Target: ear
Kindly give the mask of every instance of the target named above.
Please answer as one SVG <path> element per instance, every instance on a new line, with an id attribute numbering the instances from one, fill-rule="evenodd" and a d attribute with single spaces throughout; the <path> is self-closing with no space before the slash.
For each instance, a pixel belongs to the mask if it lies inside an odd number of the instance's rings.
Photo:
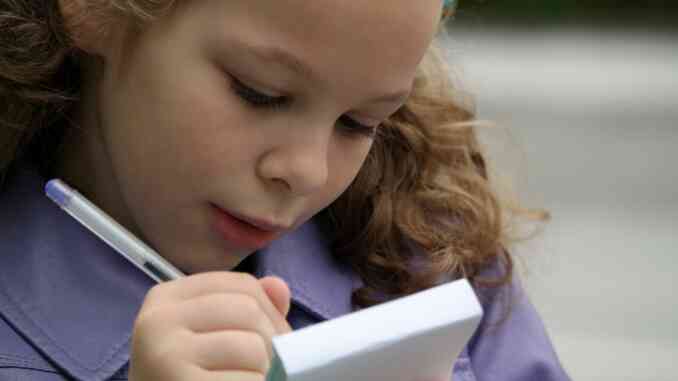
<path id="1" fill-rule="evenodd" d="M 103 15 L 101 11 L 96 11 L 94 6 L 87 0 L 57 0 L 64 23 L 67 32 L 76 47 L 92 55 L 105 56 L 109 35 L 108 31 L 111 24 L 110 15 Z"/>

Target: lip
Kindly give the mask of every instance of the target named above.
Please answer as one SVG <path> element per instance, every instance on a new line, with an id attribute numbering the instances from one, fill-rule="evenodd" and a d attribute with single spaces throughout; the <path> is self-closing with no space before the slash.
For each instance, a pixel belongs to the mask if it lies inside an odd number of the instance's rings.
<path id="1" fill-rule="evenodd" d="M 264 247 L 274 239 L 283 229 L 278 226 L 244 216 L 238 213 L 224 210 L 215 205 L 211 204 L 214 214 L 214 226 L 216 230 L 225 240 L 234 245 L 241 248 L 259 249 Z"/>
<path id="2" fill-rule="evenodd" d="M 291 226 L 272 223 L 264 220 L 250 217 L 244 215 L 237 212 L 233 212 L 229 211 L 228 213 L 234 217 L 264 231 L 281 232 L 286 230 L 290 230 Z"/>

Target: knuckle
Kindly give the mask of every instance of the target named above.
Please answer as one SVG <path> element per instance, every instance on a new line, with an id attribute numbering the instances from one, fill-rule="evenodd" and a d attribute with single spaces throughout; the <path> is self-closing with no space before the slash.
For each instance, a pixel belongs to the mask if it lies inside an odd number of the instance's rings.
<path id="1" fill-rule="evenodd" d="M 198 275 L 203 277 L 203 281 L 209 284 L 212 289 L 219 290 L 234 290 L 234 285 L 238 285 L 235 288 L 242 290 L 241 292 L 256 294 L 257 290 L 261 287 L 259 282 L 255 276 L 249 273 L 229 272 L 211 272 Z"/>
<path id="2" fill-rule="evenodd" d="M 257 315 L 252 317 L 252 323 L 260 333 L 265 333 L 267 336 L 272 333 L 270 332 L 272 328 L 269 319 L 267 315 L 263 313 L 258 313 Z"/>
<path id="3" fill-rule="evenodd" d="M 146 294 L 144 300 L 146 302 L 150 302 L 160 298 L 164 290 L 163 284 L 157 284 L 150 288 L 148 292 Z"/>
<path id="4" fill-rule="evenodd" d="M 134 325 L 137 330 L 143 330 L 146 326 L 151 325 L 153 324 L 154 316 L 155 315 L 153 311 L 145 310 L 146 311 L 141 311 L 137 316 L 135 320 Z"/>
<path id="5" fill-rule="evenodd" d="M 241 308 L 241 311 L 250 318 L 253 318 L 262 315 L 262 310 L 259 303 L 255 298 L 250 295 L 245 294 L 241 294 L 238 298 L 238 308 Z"/>
<path id="6" fill-rule="evenodd" d="M 159 322 L 162 322 L 162 314 L 157 312 L 157 308 L 154 309 L 143 311 L 138 314 L 135 320 L 133 330 L 136 332 L 154 332 L 158 328 Z"/>
<path id="7" fill-rule="evenodd" d="M 239 278 L 238 281 L 240 283 L 249 290 L 254 290 L 260 287 L 259 282 L 256 277 L 251 274 L 247 273 L 237 273 Z"/>
<path id="8" fill-rule="evenodd" d="M 213 294 L 201 299 L 199 306 L 202 310 L 207 311 L 211 310 L 224 311 L 228 311 L 233 309 L 234 305 L 233 296 L 228 294 L 222 293 L 217 294 Z"/>
<path id="9" fill-rule="evenodd" d="M 241 329 L 257 332 L 267 335 L 272 335 L 272 328 L 268 317 L 261 307 L 260 303 L 252 296 L 245 294 L 239 294 L 235 295 L 221 295 L 217 297 L 208 310 L 216 311 L 220 314 L 231 316 L 228 320 L 237 321 Z"/>
<path id="10" fill-rule="evenodd" d="M 156 364 L 175 364 L 169 366 L 176 366 L 178 363 L 178 359 L 186 358 L 186 345 L 177 345 L 177 340 L 164 340 L 160 342 L 155 341 L 148 344 L 144 356 L 147 361 Z"/>
<path id="11" fill-rule="evenodd" d="M 269 341 L 266 337 L 259 334 L 260 335 L 255 335 L 256 339 L 252 341 L 252 352 L 256 357 L 257 361 L 260 365 L 263 372 L 266 372 L 269 366 L 271 359 L 269 349 Z"/>

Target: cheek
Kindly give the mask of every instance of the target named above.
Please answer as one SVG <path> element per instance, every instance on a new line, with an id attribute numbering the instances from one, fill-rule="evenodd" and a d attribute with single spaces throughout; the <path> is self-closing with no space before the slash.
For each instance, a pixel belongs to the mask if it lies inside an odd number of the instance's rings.
<path id="1" fill-rule="evenodd" d="M 354 140 L 343 137 L 339 137 L 342 143 L 333 146 L 329 153 L 328 183 L 326 191 L 323 195 L 322 205 L 318 205 L 318 211 L 328 206 L 338 198 L 350 185 L 356 177 L 363 165 L 372 145 L 371 140 L 367 139 Z"/>
<path id="2" fill-rule="evenodd" d="M 163 73 L 163 69 L 141 70 L 133 83 L 126 87 L 125 95 L 118 98 L 113 125 L 125 127 L 114 132 L 119 141 L 127 144 L 126 160 L 145 161 L 146 170 L 153 170 L 160 175 L 165 171 L 185 180 L 209 178 L 221 173 L 228 172 L 229 168 L 242 168 L 249 159 L 247 154 L 254 151 L 251 147 L 257 140 L 246 126 L 251 125 L 242 109 L 228 92 L 226 85 L 211 71 L 201 66 L 201 70 L 184 71 L 180 74 Z M 201 186 L 201 182 L 191 181 L 197 187 Z"/>
<path id="3" fill-rule="evenodd" d="M 335 159 L 335 169 L 339 176 L 338 181 L 341 181 L 341 194 L 345 190 L 356 177 L 363 165 L 372 145 L 371 140 L 366 139 L 355 146 L 349 155 L 342 153 L 337 153 Z"/>

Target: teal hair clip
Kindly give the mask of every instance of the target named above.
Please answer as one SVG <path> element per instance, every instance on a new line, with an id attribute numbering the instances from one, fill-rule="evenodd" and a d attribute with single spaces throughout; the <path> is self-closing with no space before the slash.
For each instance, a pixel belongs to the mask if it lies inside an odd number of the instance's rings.
<path id="1" fill-rule="evenodd" d="M 443 0 L 443 17 L 446 17 L 451 15 L 454 14 L 457 4 L 457 0 Z"/>

